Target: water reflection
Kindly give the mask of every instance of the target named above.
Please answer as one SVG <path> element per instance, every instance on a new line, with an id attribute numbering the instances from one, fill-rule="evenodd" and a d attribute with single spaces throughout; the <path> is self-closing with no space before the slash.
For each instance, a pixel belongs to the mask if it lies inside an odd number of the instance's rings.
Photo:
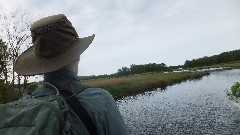
<path id="1" fill-rule="evenodd" d="M 208 76 L 204 77 L 200 80 L 195 80 L 189 81 L 166 88 L 166 92 L 159 89 L 155 91 L 147 92 L 143 94 L 127 97 L 117 102 L 120 110 L 124 117 L 131 133 L 132 134 L 152 134 L 150 135 L 159 134 L 230 134 L 240 134 L 240 110 L 227 98 L 226 93 L 229 89 L 236 81 L 240 81 L 240 70 L 228 70 L 224 71 L 213 72 Z"/>

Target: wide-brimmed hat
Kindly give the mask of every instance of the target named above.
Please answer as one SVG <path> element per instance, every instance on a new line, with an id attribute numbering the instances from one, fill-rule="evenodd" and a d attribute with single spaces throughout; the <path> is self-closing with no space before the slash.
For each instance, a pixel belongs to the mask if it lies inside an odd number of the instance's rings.
<path id="1" fill-rule="evenodd" d="M 95 35 L 89 36 L 90 37 L 79 38 L 77 33 L 75 29 L 65 15 L 61 14 L 60 15 L 56 15 L 43 18 L 35 22 L 31 26 L 31 31 L 32 41 L 33 45 L 28 49 L 24 52 L 16 59 L 14 67 L 16 72 L 20 75 L 33 75 L 42 74 L 58 70 L 66 66 L 76 59 L 87 49 L 94 39 Z"/>

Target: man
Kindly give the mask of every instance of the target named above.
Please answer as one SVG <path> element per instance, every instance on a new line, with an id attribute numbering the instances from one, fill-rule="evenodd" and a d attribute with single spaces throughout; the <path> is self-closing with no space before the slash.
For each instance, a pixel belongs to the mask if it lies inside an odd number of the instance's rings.
<path id="1" fill-rule="evenodd" d="M 120 135 L 129 134 L 125 123 L 111 95 L 105 90 L 98 88 L 87 88 L 81 91 L 80 90 L 83 86 L 79 81 L 77 76 L 78 70 L 78 63 L 81 55 L 93 41 L 95 35 L 83 38 L 79 38 L 75 29 L 65 15 L 61 14 L 43 18 L 33 23 L 30 30 L 32 38 L 33 46 L 21 54 L 17 59 L 15 63 L 15 71 L 20 75 L 33 75 L 44 74 L 44 82 L 57 87 L 60 91 L 60 93 L 68 93 L 66 94 L 62 94 L 66 99 L 72 96 L 76 97 L 77 100 L 77 106 L 75 101 L 74 102 L 75 107 L 70 107 L 71 111 L 67 114 L 67 118 L 64 130 L 65 134 L 71 133 L 78 134 Z M 91 126 L 85 124 L 76 112 L 76 106 L 82 107 L 90 119 L 85 123 L 93 123 L 96 129 L 96 133 L 92 131 Z M 36 89 L 33 94 L 34 95 L 41 94 L 47 91 Z"/>

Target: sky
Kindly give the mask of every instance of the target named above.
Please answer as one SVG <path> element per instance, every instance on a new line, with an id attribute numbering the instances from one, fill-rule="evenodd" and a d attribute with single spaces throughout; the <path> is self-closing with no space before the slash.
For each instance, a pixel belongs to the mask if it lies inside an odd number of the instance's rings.
<path id="1" fill-rule="evenodd" d="M 14 8 L 19 5 L 25 10 L 36 18 L 59 14 L 65 14 L 76 29 L 80 37 L 84 37 L 95 34 L 95 39 L 88 49 L 82 54 L 79 66 L 79 75 L 98 75 L 115 73 L 120 68 L 124 66 L 128 67 L 132 64 L 165 63 L 168 66 L 183 65 L 185 61 L 219 54 L 223 52 L 240 49 L 240 0 L 40 0 L 0 0 L 0 11 Z"/>

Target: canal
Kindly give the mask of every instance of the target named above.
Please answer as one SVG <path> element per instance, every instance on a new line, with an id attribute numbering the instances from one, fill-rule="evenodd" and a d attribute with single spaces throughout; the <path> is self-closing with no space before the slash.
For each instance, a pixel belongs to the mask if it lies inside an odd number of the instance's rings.
<path id="1" fill-rule="evenodd" d="M 240 109 L 236 105 L 236 103 L 228 99 L 227 94 L 234 82 L 238 81 L 240 82 L 240 69 L 235 69 L 233 70 L 226 70 L 213 72 L 199 80 L 188 81 L 168 87 L 164 90 L 158 89 L 157 90 L 123 98 L 122 100 L 118 100 L 117 104 L 126 122 L 130 132 L 130 134 L 137 135 L 183 135 L 187 134 L 196 135 L 202 134 L 231 135 L 240 134 Z"/>

